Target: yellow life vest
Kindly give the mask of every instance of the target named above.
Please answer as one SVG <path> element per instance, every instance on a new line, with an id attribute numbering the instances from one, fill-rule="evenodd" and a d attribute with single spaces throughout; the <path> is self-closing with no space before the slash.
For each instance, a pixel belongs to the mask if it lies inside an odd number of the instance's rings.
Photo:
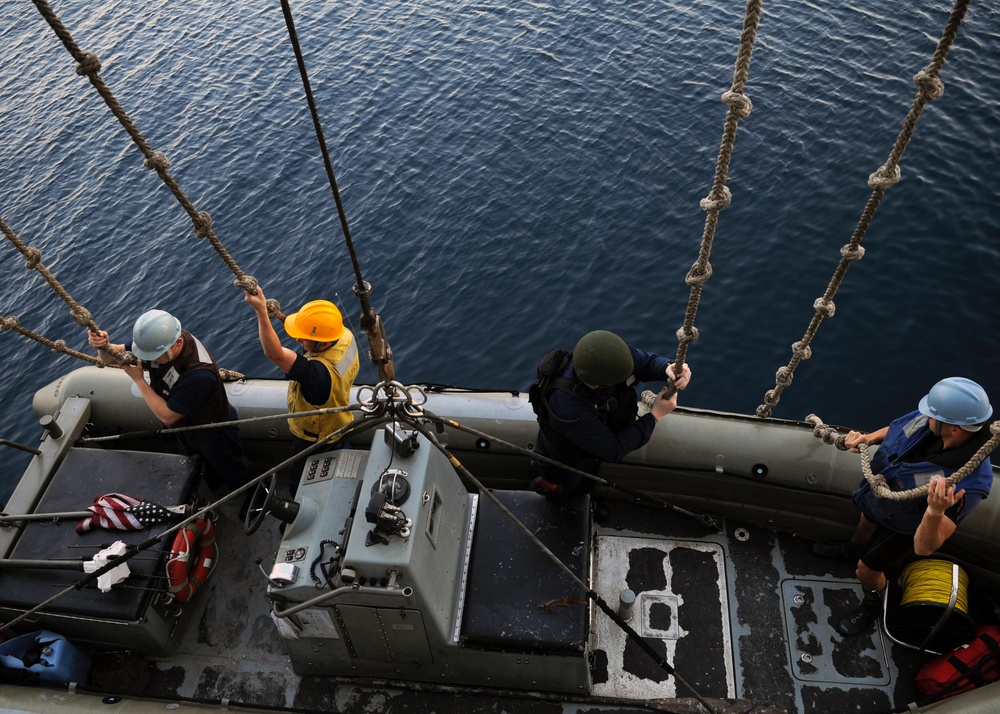
<path id="1" fill-rule="evenodd" d="M 323 405 L 310 404 L 303 396 L 300 383 L 293 380 L 289 382 L 287 394 L 288 412 L 293 413 L 340 406 L 347 406 L 350 402 L 351 388 L 360 368 L 358 349 L 353 334 L 345 328 L 341 338 L 331 347 L 321 352 L 315 353 L 308 352 L 304 355 L 307 359 L 320 361 L 326 366 L 331 375 L 332 387 L 329 397 Z M 288 419 L 289 428 L 295 436 L 308 441 L 316 441 L 350 423 L 353 419 L 352 412 L 339 412 L 328 414 Z"/>

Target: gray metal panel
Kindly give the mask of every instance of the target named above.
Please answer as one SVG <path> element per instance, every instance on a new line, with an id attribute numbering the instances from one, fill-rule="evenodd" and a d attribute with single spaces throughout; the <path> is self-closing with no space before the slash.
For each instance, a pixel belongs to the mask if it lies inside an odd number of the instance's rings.
<path id="1" fill-rule="evenodd" d="M 427 665 L 433 662 L 420 611 L 394 608 L 377 608 L 348 605 L 342 605 L 337 608 L 357 658 L 387 663 L 421 665 Z"/>
<path id="2" fill-rule="evenodd" d="M 270 586 L 267 591 L 288 602 L 303 602 L 318 595 L 315 577 L 322 579 L 323 575 L 319 560 L 329 560 L 342 543 L 358 485 L 367 460 L 367 450 L 341 450 L 317 453 L 309 458 L 303 467 L 304 473 L 297 496 L 301 508 L 293 522 L 287 526 L 275 558 L 275 564 L 291 564 L 298 567 L 293 581 L 283 587 Z"/>
<path id="3" fill-rule="evenodd" d="M 418 665 L 430 665 L 433 661 L 427 640 L 420 611 L 394 608 L 378 608 L 377 612 L 394 662 Z"/>
<path id="4" fill-rule="evenodd" d="M 361 584 L 379 583 L 395 572 L 399 587 L 412 587 L 416 607 L 422 612 L 435 643 L 449 641 L 453 635 L 459 607 L 458 601 L 465 572 L 467 542 L 471 537 L 470 510 L 472 506 L 468 493 L 449 461 L 423 437 L 418 440 L 419 446 L 413 453 L 405 457 L 393 454 L 381 436 L 376 436 L 372 443 L 356 513 L 343 563 L 345 567 L 354 568 Z M 410 497 L 399 505 L 405 517 L 412 522 L 407 532 L 389 535 L 386 543 L 367 543 L 366 538 L 373 527 L 363 516 L 380 475 L 391 467 L 405 471 L 411 488 Z"/>
<path id="5" fill-rule="evenodd" d="M 391 661 L 392 657 L 388 642 L 386 641 L 379 617 L 377 608 L 348 605 L 342 605 L 335 608 L 338 612 L 346 630 L 349 647 L 356 658 L 384 662 Z"/>

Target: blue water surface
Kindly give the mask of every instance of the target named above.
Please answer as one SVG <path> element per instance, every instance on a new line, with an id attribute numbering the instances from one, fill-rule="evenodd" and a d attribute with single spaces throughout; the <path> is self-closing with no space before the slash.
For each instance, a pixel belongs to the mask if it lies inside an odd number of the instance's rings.
<path id="1" fill-rule="evenodd" d="M 540 355 L 595 328 L 612 329 L 637 346 L 673 355 L 690 293 L 683 277 L 697 257 L 706 219 L 698 203 L 711 190 L 726 110 L 719 96 L 731 86 L 745 7 L 724 0 L 494 3 L 310 1 L 292 5 L 361 269 L 388 330 L 400 379 L 485 388 L 526 389 Z M 754 110 L 740 125 L 728 180 L 734 202 L 720 217 L 689 360 L 695 375 L 682 404 L 752 414 L 807 327 L 869 198 L 868 176 L 886 161 L 917 91 L 912 79 L 929 61 L 951 8 L 940 1 L 809 3 L 765 2 L 746 89 Z M 338 300 L 357 326 L 354 278 L 279 5 L 276 1 L 118 0 L 112 3 L 53 3 L 78 46 L 101 57 L 102 76 L 153 148 L 169 155 L 172 175 L 236 260 L 289 313 L 311 298 Z M 1000 402 L 1000 366 L 994 340 L 1000 259 L 1000 190 L 997 186 L 999 103 L 994 87 L 1000 59 L 1000 9 L 974 2 L 943 71 L 944 96 L 926 108 L 902 162 L 902 181 L 888 192 L 835 301 L 837 315 L 825 321 L 774 415 L 798 419 L 815 412 L 831 423 L 872 430 L 911 408 L 935 380 L 955 374 L 977 379 Z M 279 375 L 259 349 L 253 315 L 209 242 L 196 238 L 189 218 L 140 154 L 30 1 L 6 0 L 0 5 L 0 215 L 112 337 L 123 340 L 138 313 L 156 306 L 173 312 L 212 349 L 221 365 L 258 377 Z M 0 336 L 5 373 L 0 437 L 33 443 L 40 432 L 29 405 L 34 391 L 79 364 L 9 331 Z M 0 246 L 0 312 L 49 337 L 86 351 L 85 336 L 62 302 L 11 245 Z M 10 451 L 0 472 L 0 497 L 9 493 L 28 458 Z"/>

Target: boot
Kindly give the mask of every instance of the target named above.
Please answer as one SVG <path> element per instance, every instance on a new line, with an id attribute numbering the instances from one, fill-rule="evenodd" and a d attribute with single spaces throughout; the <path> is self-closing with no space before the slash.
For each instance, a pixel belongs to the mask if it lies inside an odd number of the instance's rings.
<path id="1" fill-rule="evenodd" d="M 552 483 L 540 475 L 533 479 L 529 485 L 529 489 L 545 497 L 552 505 L 559 505 L 567 500 L 564 486 Z"/>
<path id="2" fill-rule="evenodd" d="M 850 560 L 857 560 L 862 547 L 850 541 L 815 541 L 810 546 L 810 551 L 814 556 L 827 559 Z"/>
<path id="3" fill-rule="evenodd" d="M 869 591 L 865 596 L 858 607 L 849 615 L 838 622 L 834 627 L 843 637 L 856 637 L 869 629 L 872 623 L 879 615 L 882 609 L 882 600 L 879 592 Z"/>

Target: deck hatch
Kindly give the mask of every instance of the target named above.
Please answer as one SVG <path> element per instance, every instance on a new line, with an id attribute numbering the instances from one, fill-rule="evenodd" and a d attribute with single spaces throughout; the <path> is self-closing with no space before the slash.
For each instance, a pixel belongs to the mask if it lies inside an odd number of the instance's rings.
<path id="1" fill-rule="evenodd" d="M 782 602 L 792 674 L 798 680 L 811 683 L 849 684 L 872 686 L 883 686 L 891 683 L 886 645 L 880 628 L 872 628 L 870 632 L 855 638 L 844 638 L 835 631 L 833 624 L 850 611 L 862 595 L 860 585 L 853 581 L 787 579 L 782 581 Z"/>
<path id="2" fill-rule="evenodd" d="M 630 625 L 705 697 L 735 698 L 736 692 L 724 548 L 719 543 L 620 536 L 600 536 L 595 539 L 593 571 L 596 591 L 607 603 L 617 603 L 622 590 L 631 589 L 637 596 Z M 646 655 L 606 616 L 595 608 L 592 625 L 593 645 L 599 660 L 608 663 L 595 678 L 592 689 L 593 695 L 636 699 L 650 699 L 686 696 L 684 688 L 676 686 L 674 677 L 668 675 Z M 605 673 L 610 671 L 622 673 L 610 680 Z"/>

